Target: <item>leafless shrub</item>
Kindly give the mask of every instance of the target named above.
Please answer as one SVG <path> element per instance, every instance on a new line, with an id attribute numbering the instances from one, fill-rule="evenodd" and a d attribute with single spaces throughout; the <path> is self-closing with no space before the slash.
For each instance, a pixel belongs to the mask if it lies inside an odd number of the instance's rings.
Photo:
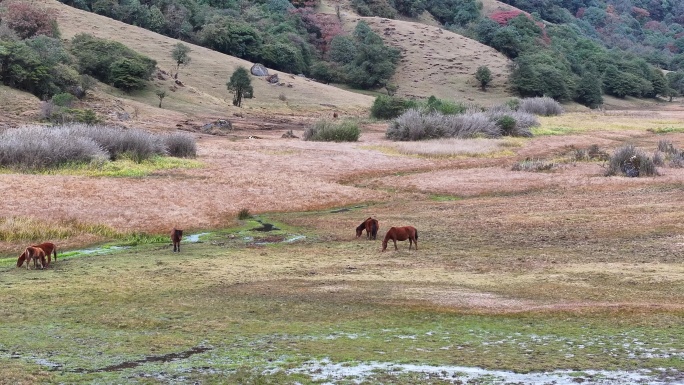
<path id="1" fill-rule="evenodd" d="M 680 151 L 676 148 L 674 147 L 673 143 L 667 140 L 659 140 L 657 149 L 661 152 L 668 154 L 672 154 L 677 155 Z"/>
<path id="2" fill-rule="evenodd" d="M 654 165 L 663 167 L 665 163 L 665 158 L 662 152 L 656 150 L 653 156 L 653 161 Z"/>
<path id="3" fill-rule="evenodd" d="M 552 98 L 548 97 L 537 97 L 533 98 L 525 98 L 521 100 L 517 111 L 538 115 L 545 116 L 561 115 L 564 111 L 560 104 Z"/>
<path id="4" fill-rule="evenodd" d="M 139 129 L 125 129 L 116 127 L 75 124 L 70 126 L 78 135 L 88 137 L 92 139 L 108 152 L 111 160 L 115 160 L 123 155 L 128 156 L 137 163 L 156 155 L 165 155 L 167 154 L 163 138 L 159 135 L 155 135 L 146 131 Z"/>
<path id="5" fill-rule="evenodd" d="M 470 138 L 478 136 L 493 137 L 499 137 L 500 133 L 494 122 L 490 121 L 484 113 L 470 110 L 463 114 L 457 115 L 444 115 L 437 112 L 425 112 L 415 109 L 411 109 L 406 112 L 391 122 L 386 133 L 387 138 L 400 141 L 413 140 L 433 139 L 445 137 L 464 138 Z"/>
<path id="6" fill-rule="evenodd" d="M 102 162 L 108 158 L 107 152 L 92 138 L 74 135 L 70 127 L 57 127 L 53 128 L 38 126 L 29 126 L 5 131 L 0 134 L 0 166 L 25 170 L 38 170 L 58 167 L 70 163 L 79 163 Z"/>
<path id="7" fill-rule="evenodd" d="M 634 146 L 630 144 L 617 149 L 610 158 L 606 175 L 607 176 L 623 175 L 632 177 L 645 176 L 654 176 L 658 175 L 654 162 L 641 151 Z"/>
<path id="8" fill-rule="evenodd" d="M 196 141 L 190 134 L 184 133 L 174 133 L 164 136 L 164 144 L 168 155 L 176 157 L 187 158 L 192 158 L 196 157 L 197 153 Z"/>
<path id="9" fill-rule="evenodd" d="M 506 106 L 498 106 L 497 108 L 491 109 L 486 112 L 486 116 L 493 121 L 498 121 L 505 116 L 513 118 L 516 123 L 510 134 L 511 136 L 528 137 L 532 136 L 531 128 L 534 127 L 539 126 L 540 124 L 536 116 L 530 113 L 521 111 L 520 110 L 516 111 L 512 110 Z"/>
<path id="10" fill-rule="evenodd" d="M 55 106 L 53 102 L 51 101 L 42 101 L 40 105 L 40 115 L 41 119 L 49 121 L 52 117 L 55 110 Z"/>

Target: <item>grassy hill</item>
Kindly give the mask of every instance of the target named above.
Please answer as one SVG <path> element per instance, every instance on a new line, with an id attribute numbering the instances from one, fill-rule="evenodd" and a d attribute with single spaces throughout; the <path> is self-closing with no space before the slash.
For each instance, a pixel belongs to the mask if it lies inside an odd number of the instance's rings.
<path id="1" fill-rule="evenodd" d="M 508 66 L 510 60 L 495 50 L 474 40 L 441 28 L 438 22 L 426 11 L 417 19 L 400 18 L 395 20 L 376 17 L 360 17 L 354 11 L 349 1 L 333 2 L 324 0 L 318 11 L 332 14 L 336 12 L 335 7 L 340 5 L 340 13 L 346 30 L 351 31 L 359 21 L 364 21 L 383 38 L 385 44 L 398 48 L 403 56 L 391 82 L 399 85 L 397 96 L 426 98 L 432 95 L 441 98 L 463 102 L 470 102 L 486 106 L 503 102 L 513 96 L 508 89 L 507 79 L 510 73 Z M 479 66 L 488 66 L 492 73 L 493 80 L 486 92 L 481 91 L 474 75 Z M 484 9 L 497 9 L 496 6 L 508 9 L 513 7 L 491 0 Z"/>
<path id="2" fill-rule="evenodd" d="M 183 85 L 178 87 L 169 76 L 155 78 L 149 88 L 128 94 L 100 83 L 86 104 L 108 120 L 118 121 L 121 116 L 132 117 L 125 124 L 131 123 L 149 128 L 159 128 L 177 125 L 198 125 L 217 118 L 246 117 L 302 116 L 307 117 L 331 116 L 333 112 L 349 115 L 366 116 L 374 96 L 322 84 L 309 79 L 271 70 L 279 75 L 281 85 L 270 85 L 264 79 L 252 77 L 256 98 L 246 101 L 242 109 L 232 106 L 232 96 L 227 90 L 225 84 L 234 70 L 239 66 L 250 67 L 253 63 L 185 42 L 192 49 L 190 65 L 181 69 L 179 79 Z M 442 98 L 485 105 L 501 102 L 511 96 L 507 91 L 508 59 L 494 50 L 473 40 L 431 25 L 429 20 L 410 21 L 359 17 L 346 7 L 342 16 L 349 31 L 361 20 L 366 21 L 388 44 L 401 49 L 402 55 L 401 62 L 392 82 L 400 86 L 398 96 L 423 98 L 432 95 Z M 174 66 L 170 53 L 177 40 L 105 17 L 67 6 L 55 0 L 39 0 L 38 3 L 55 12 L 63 40 L 81 33 L 87 33 L 100 38 L 115 40 L 157 61 L 160 69 L 169 73 Z M 29 94 L 18 98 L 8 96 L 2 122 L 9 124 L 39 119 L 40 115 L 40 101 Z M 475 71 L 479 65 L 488 65 L 495 78 L 487 92 L 480 91 L 474 78 Z M 155 91 L 159 89 L 167 91 L 161 109 Z M 324 3 L 321 7 L 322 12 L 334 12 L 334 8 Z"/>

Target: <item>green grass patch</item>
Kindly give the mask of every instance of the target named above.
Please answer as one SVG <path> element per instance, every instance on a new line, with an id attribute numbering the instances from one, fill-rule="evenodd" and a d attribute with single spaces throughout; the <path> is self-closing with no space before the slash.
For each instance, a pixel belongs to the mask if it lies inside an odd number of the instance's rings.
<path id="1" fill-rule="evenodd" d="M 165 383 L 177 381 L 212 383 L 320 384 L 305 374 L 284 372 L 305 366 L 311 360 L 350 365 L 369 362 L 463 366 L 522 373 L 571 368 L 576 374 L 588 369 L 629 370 L 666 368 L 682 372 L 684 363 L 681 359 L 684 313 L 659 308 L 630 310 L 627 306 L 499 314 L 408 298 L 395 294 L 408 286 L 422 293 L 472 290 L 467 282 L 490 274 L 459 272 L 467 279 L 458 283 L 414 280 L 422 265 L 446 275 L 454 267 L 443 268 L 436 253 L 439 234 L 437 226 L 425 232 L 425 247 L 418 252 L 379 255 L 376 242 L 354 239 L 351 230 L 364 217 L 353 206 L 349 212 L 283 213 L 255 217 L 239 222 L 239 226 L 211 233 L 204 242 L 184 244 L 181 254 L 154 243 L 168 241 L 153 236 L 133 235 L 137 246 L 100 255 L 61 254 L 53 270 L 39 271 L 0 266 L 0 311 L 4 316 L 0 331 L 0 379 L 35 373 L 36 366 L 46 369 L 45 383 Z M 421 381 L 419 375 L 378 369 L 365 384 L 443 383 L 437 380 Z M 275 247 L 257 247 L 243 237 L 306 234 L 309 241 L 289 244 L 281 242 Z M 486 237 L 492 256 L 486 259 L 506 263 L 501 256 L 512 251 L 497 238 Z M 141 363 L 146 358 L 186 352 L 205 346 L 208 350 L 182 358 Z M 497 288 L 514 299 L 516 291 L 505 283 L 486 288 L 486 293 L 496 293 Z M 138 366 L 99 373 L 103 367 L 138 361 Z M 593 292 L 605 282 L 585 281 Z M 42 360 L 58 365 L 58 370 L 48 371 Z M 267 232 L 258 231 L 268 223 L 278 228 Z M 345 223 L 344 235 L 330 229 Z M 458 244 L 470 237 L 466 226 Z M 27 327 L 26 319 L 44 320 Z M 404 268 L 409 275 L 392 275 Z M 374 206 L 372 211 L 382 213 L 382 205 Z M 529 290 L 538 290 L 536 279 Z M 353 383 L 347 378 L 336 383 Z"/>
<path id="2" fill-rule="evenodd" d="M 433 194 L 429 196 L 431 200 L 441 202 L 454 201 L 458 201 L 464 199 L 461 197 L 450 195 L 445 195 Z"/>
<path id="3" fill-rule="evenodd" d="M 128 158 L 117 159 L 116 161 L 106 162 L 102 164 L 84 164 L 64 167 L 53 171 L 46 171 L 47 174 L 74 175 L 79 175 L 95 177 L 145 177 L 159 170 L 202 168 L 202 163 L 197 160 L 169 157 L 156 156 L 141 162 L 136 162 Z"/>
<path id="4" fill-rule="evenodd" d="M 579 131 L 575 129 L 570 127 L 546 127 L 543 126 L 539 127 L 531 127 L 531 131 L 534 137 L 541 136 L 549 136 L 564 135 L 573 134 Z"/>
<path id="5" fill-rule="evenodd" d="M 657 128 L 651 128 L 647 129 L 647 131 L 652 132 L 658 134 L 681 133 L 684 132 L 684 127 L 659 127 Z"/>
<path id="6" fill-rule="evenodd" d="M 171 157 L 155 156 L 149 159 L 138 162 L 126 157 L 118 159 L 114 161 L 108 161 L 100 163 L 82 164 L 68 164 L 55 169 L 36 171 L 27 171 L 27 173 L 43 174 L 48 175 L 71 175 L 95 177 L 144 177 L 152 174 L 157 171 L 172 169 L 184 169 L 199 168 L 203 167 L 203 163 L 197 160 Z M 0 173 L 6 174 L 15 173 L 17 171 L 6 168 L 0 168 Z"/>

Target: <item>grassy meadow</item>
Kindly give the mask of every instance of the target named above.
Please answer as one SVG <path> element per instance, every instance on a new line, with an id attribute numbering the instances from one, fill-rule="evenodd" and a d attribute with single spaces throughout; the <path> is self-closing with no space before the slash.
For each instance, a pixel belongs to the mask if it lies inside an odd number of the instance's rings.
<path id="1" fill-rule="evenodd" d="M 179 183 L 208 173 L 227 173 L 232 166 L 218 161 L 235 150 L 257 164 L 241 169 L 246 183 L 253 183 L 266 165 L 295 179 L 298 170 L 318 166 L 319 159 L 330 159 L 324 172 L 306 174 L 312 189 L 332 174 L 340 183 L 338 188 L 365 192 L 353 200 L 316 209 L 263 210 L 265 196 L 252 194 L 251 218 L 240 220 L 234 215 L 221 226 L 188 228 L 180 253 L 174 253 L 163 232 L 135 232 L 113 225 L 87 226 L 88 220 L 53 223 L 45 229 L 64 229 L 65 233 L 30 233 L 44 225 L 33 218 L 6 220 L 0 225 L 6 246 L 0 258 L 0 383 L 91 383 L 314 384 L 318 383 L 409 384 L 577 383 L 681 383 L 684 366 L 684 270 L 682 263 L 682 169 L 662 167 L 660 176 L 645 178 L 603 177 L 601 161 L 574 161 L 570 150 L 596 144 L 608 152 L 626 142 L 635 142 L 649 151 L 664 137 L 681 147 L 681 133 L 645 130 L 677 124 L 671 119 L 621 129 L 622 122 L 601 115 L 600 130 L 576 123 L 558 135 L 541 135 L 530 139 L 473 141 L 474 153 L 464 152 L 464 140 L 417 144 L 414 150 L 384 140 L 381 130 L 362 129 L 361 142 L 340 144 L 297 142 L 221 140 L 198 143 L 200 168 L 184 168 L 182 174 L 153 174 L 134 178 L 151 183 L 161 177 Z M 418 250 L 409 251 L 407 241 L 381 254 L 381 241 L 355 237 L 354 228 L 369 215 L 380 219 L 379 239 L 391 225 L 413 225 L 419 229 Z M 30 243 L 37 236 L 64 244 L 57 262 L 44 271 L 14 267 L 20 244 Z M 530 157 L 554 162 L 560 166 L 542 172 L 512 171 L 514 163 Z M 377 160 L 376 171 L 351 167 L 361 154 Z M 124 190 L 133 178 L 110 178 Z M 279 194 L 292 194 L 299 186 L 280 186 Z M 543 122 L 541 130 L 559 126 L 551 117 Z M 104 180 L 102 176 L 80 175 L 84 182 Z M 1 174 L 28 181 L 36 175 Z M 392 169 L 399 159 L 408 162 L 404 169 Z M 88 246 L 87 240 L 110 243 Z M 68 241 L 80 235 L 80 244 Z M 207 204 L 203 198 L 191 204 Z"/>

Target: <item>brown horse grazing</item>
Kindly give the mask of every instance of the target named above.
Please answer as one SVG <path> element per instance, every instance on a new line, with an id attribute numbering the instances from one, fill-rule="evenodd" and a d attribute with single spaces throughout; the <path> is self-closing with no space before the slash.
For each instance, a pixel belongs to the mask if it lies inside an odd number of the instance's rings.
<path id="1" fill-rule="evenodd" d="M 367 239 L 376 239 L 377 235 L 377 232 L 379 228 L 379 222 L 371 217 L 369 217 L 356 228 L 356 234 L 357 238 L 362 235 L 364 228 L 366 231 Z"/>
<path id="2" fill-rule="evenodd" d="M 54 260 L 57 261 L 57 255 L 56 248 L 55 244 L 49 242 L 45 242 L 38 245 L 34 245 L 29 247 L 39 248 L 44 251 L 44 255 L 41 261 L 44 267 L 48 267 L 51 261 L 51 257 L 54 253 Z M 21 267 L 25 260 L 27 256 L 25 250 L 18 258 L 17 263 L 17 267 Z M 46 262 L 45 256 L 47 256 L 47 260 Z"/>
<path id="3" fill-rule="evenodd" d="M 42 248 L 29 246 L 25 249 L 24 253 L 26 256 L 26 267 L 28 271 L 30 268 L 30 263 L 32 259 L 34 263 L 34 270 L 37 269 L 38 262 L 40 263 L 40 269 L 44 269 L 45 253 Z"/>
<path id="4" fill-rule="evenodd" d="M 404 241 L 408 239 L 410 243 L 409 250 L 411 250 L 411 245 L 415 243 L 415 248 L 417 251 L 417 246 L 418 234 L 417 230 L 411 226 L 406 226 L 402 227 L 393 227 L 389 229 L 382 243 L 382 253 L 386 250 L 388 241 L 390 239 L 394 242 L 395 250 L 398 250 L 396 241 Z"/>
<path id="5" fill-rule="evenodd" d="M 180 242 L 183 234 L 183 230 L 179 229 L 173 228 L 170 235 L 171 235 L 171 239 L 173 243 L 174 250 L 172 251 L 177 252 L 175 251 L 180 252 Z"/>

